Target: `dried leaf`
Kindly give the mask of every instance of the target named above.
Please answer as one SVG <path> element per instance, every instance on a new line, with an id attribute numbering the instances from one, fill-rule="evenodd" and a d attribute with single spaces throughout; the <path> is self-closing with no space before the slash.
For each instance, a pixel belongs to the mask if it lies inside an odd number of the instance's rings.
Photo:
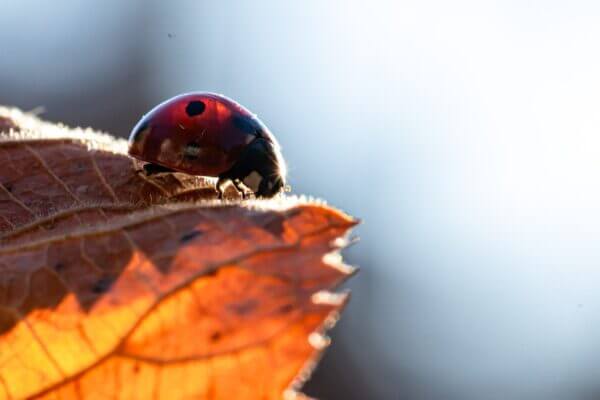
<path id="1" fill-rule="evenodd" d="M 138 163 L 125 155 L 125 142 L 90 130 L 72 129 L 43 122 L 16 110 L 0 108 L 0 259 L 0 399 L 89 399 L 104 398 L 133 399 L 275 399 L 299 396 L 295 391 L 308 375 L 327 341 L 323 332 L 333 324 L 348 295 L 329 292 L 354 271 L 342 263 L 338 253 L 350 228 L 357 222 L 346 215 L 317 202 L 291 197 L 266 201 L 218 201 L 210 180 L 179 174 L 167 174 L 151 179 L 140 173 Z"/>

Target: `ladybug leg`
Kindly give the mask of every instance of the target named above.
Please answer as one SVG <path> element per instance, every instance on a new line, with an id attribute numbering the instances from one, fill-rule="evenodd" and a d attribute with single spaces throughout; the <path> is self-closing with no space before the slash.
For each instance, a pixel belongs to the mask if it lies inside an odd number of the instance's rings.
<path id="1" fill-rule="evenodd" d="M 219 177 L 216 184 L 215 188 L 217 192 L 217 198 L 221 200 L 223 199 L 224 191 L 223 187 L 228 180 L 227 178 Z"/>
<path id="2" fill-rule="evenodd" d="M 247 191 L 245 187 L 244 188 L 243 183 L 240 179 L 236 179 L 232 181 L 235 187 L 241 195 L 243 200 L 248 199 L 249 196 Z"/>

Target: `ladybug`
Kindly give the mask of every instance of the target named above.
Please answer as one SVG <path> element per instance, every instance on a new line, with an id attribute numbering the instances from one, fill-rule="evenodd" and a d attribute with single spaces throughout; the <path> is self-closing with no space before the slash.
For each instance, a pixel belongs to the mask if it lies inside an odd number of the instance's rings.
<path id="1" fill-rule="evenodd" d="M 222 198 L 224 183 L 232 182 L 245 198 L 248 189 L 258 197 L 270 198 L 281 192 L 286 185 L 286 167 L 278 142 L 266 126 L 251 112 L 233 100 L 220 94 L 205 92 L 195 92 L 176 96 L 158 105 L 142 117 L 132 130 L 129 140 L 129 155 L 148 163 L 144 165 L 144 173 L 181 172 L 193 175 L 218 177 L 216 188 Z"/>

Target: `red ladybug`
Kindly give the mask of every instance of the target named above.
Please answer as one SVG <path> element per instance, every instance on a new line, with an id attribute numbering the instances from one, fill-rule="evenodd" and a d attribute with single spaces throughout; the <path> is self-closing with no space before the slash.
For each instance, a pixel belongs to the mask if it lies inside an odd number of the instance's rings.
<path id="1" fill-rule="evenodd" d="M 195 175 L 218 177 L 217 189 L 221 197 L 223 184 L 229 180 L 245 196 L 244 186 L 252 191 L 256 196 L 269 198 L 281 192 L 285 185 L 286 168 L 278 143 L 265 125 L 251 112 L 236 102 L 222 95 L 205 92 L 197 92 L 176 96 L 160 104 L 144 115 L 132 130 L 129 140 L 129 155 L 149 163 L 143 167 L 148 174 L 177 171 Z"/>

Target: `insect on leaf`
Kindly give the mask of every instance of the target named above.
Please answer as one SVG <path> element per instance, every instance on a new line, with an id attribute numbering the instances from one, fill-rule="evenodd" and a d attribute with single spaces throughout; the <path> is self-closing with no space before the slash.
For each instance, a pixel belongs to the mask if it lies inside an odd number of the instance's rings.
<path id="1" fill-rule="evenodd" d="M 324 332 L 333 324 L 347 299 L 347 294 L 331 292 L 354 271 L 343 263 L 338 253 L 356 221 L 345 214 L 317 202 L 294 197 L 240 202 L 217 200 L 212 181 L 175 172 L 146 177 L 138 163 L 126 155 L 126 142 L 104 134 L 47 123 L 13 109 L 0 108 L 0 349 L 0 399 L 273 399 L 301 397 L 297 390 L 310 373 L 327 341 Z"/>

